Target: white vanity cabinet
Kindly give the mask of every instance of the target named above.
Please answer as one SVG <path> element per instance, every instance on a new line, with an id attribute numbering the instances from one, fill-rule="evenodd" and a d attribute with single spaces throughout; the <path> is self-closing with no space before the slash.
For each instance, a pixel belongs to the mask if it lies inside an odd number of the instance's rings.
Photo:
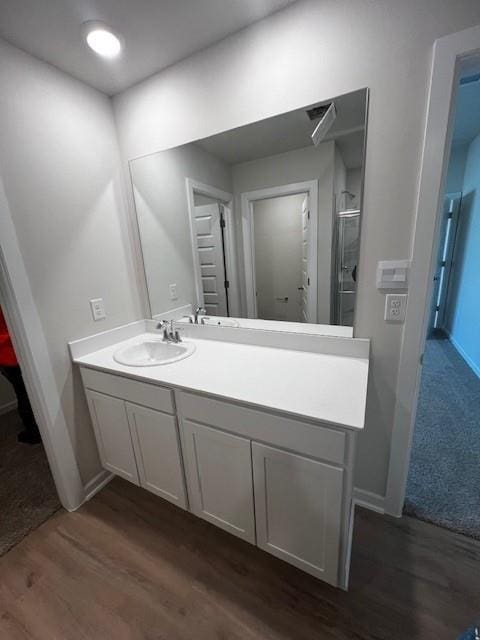
<path id="1" fill-rule="evenodd" d="M 109 471 L 145 488 L 183 508 L 187 508 L 187 501 L 179 436 L 176 417 L 174 413 L 173 395 L 171 391 L 157 386 L 139 382 L 82 367 L 82 375 L 102 464 Z"/>
<path id="2" fill-rule="evenodd" d="M 192 512 L 196 515 L 335 586 L 345 586 L 347 581 L 351 519 L 353 454 L 355 434 L 344 429 L 226 400 L 221 400 L 199 393 L 175 390 L 83 367 L 81 368 L 102 462 L 105 468 Z"/>
<path id="3" fill-rule="evenodd" d="M 288 452 L 253 442 L 252 447 L 255 499 L 257 545 L 266 551 L 332 584 L 337 584 L 342 521 L 343 469 Z"/>
<path id="4" fill-rule="evenodd" d="M 348 538 L 351 514 L 352 476 L 354 435 L 344 431 L 183 391 L 177 391 L 176 401 L 184 452 L 190 506 L 194 513 L 258 546 L 268 552 L 335 586 L 345 584 Z"/>
<path id="5" fill-rule="evenodd" d="M 186 419 L 182 423 L 182 434 L 184 441 L 184 454 L 190 502 L 192 512 L 233 534 L 255 544 L 255 527 L 252 473 L 251 444 L 248 439 L 207 427 Z"/>
<path id="6" fill-rule="evenodd" d="M 125 403 L 122 399 L 116 398 L 86 388 L 86 394 L 102 465 L 108 470 L 117 475 L 138 485 L 139 479 Z"/>

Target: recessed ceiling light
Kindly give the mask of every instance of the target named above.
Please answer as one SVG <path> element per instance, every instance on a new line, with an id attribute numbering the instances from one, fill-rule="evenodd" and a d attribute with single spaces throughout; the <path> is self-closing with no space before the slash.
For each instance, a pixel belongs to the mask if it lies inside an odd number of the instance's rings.
<path id="1" fill-rule="evenodd" d="M 122 43 L 120 37 L 113 32 L 108 26 L 101 22 L 97 21 L 88 21 L 82 25 L 83 27 L 84 36 L 88 45 L 94 52 L 103 57 L 108 58 L 115 58 L 120 54 L 122 47 Z"/>

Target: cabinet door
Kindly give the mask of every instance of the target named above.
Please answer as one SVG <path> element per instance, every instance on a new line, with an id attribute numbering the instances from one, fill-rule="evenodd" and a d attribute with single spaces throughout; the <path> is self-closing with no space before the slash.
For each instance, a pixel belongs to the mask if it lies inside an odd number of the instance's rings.
<path id="1" fill-rule="evenodd" d="M 184 419 L 182 423 L 188 490 L 191 509 L 194 514 L 201 517 L 235 535 L 250 542 L 255 543 L 253 492 L 251 457 L 251 445 L 249 440 L 198 424 Z"/>
<path id="2" fill-rule="evenodd" d="M 252 446 L 254 479 L 257 546 L 333 585 L 337 586 L 340 545 L 342 504 L 343 470 L 324 463 L 262 445 L 253 442 Z"/>
<path id="3" fill-rule="evenodd" d="M 175 417 L 161 412 L 130 403 L 126 403 L 128 417 L 131 428 L 141 486 L 181 507 L 186 509 L 186 495 L 178 431 Z"/>
<path id="4" fill-rule="evenodd" d="M 124 401 L 116 398 L 87 389 L 86 393 L 102 464 L 108 470 L 136 484 L 139 482 L 132 440 Z"/>

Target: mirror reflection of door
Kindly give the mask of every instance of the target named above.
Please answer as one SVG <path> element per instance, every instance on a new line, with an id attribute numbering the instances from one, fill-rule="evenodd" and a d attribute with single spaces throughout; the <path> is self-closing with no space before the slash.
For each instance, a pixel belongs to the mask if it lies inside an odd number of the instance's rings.
<path id="1" fill-rule="evenodd" d="M 253 232 L 257 315 L 258 319 L 308 322 L 308 281 L 307 264 L 309 233 L 308 199 L 304 193 L 258 200 L 253 203 Z"/>
<path id="2" fill-rule="evenodd" d="M 194 227 L 197 243 L 197 248 L 199 259 L 205 311 L 207 315 L 220 316 L 228 316 L 228 287 L 226 275 L 223 226 L 224 222 L 223 205 L 217 202 L 194 207 Z"/>

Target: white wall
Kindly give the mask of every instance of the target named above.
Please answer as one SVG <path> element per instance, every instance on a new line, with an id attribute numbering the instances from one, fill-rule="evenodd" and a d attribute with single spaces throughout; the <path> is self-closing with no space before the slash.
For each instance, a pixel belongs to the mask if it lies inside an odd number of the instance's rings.
<path id="1" fill-rule="evenodd" d="M 298 289 L 302 284 L 303 234 L 302 205 L 305 198 L 305 194 L 298 194 L 261 200 L 253 204 L 253 228 L 258 319 L 301 322 L 301 293 Z M 277 301 L 281 297 L 289 300 Z"/>
<path id="2" fill-rule="evenodd" d="M 107 97 L 52 67 L 0 40 L 0 171 L 23 258 L 49 350 L 59 394 L 83 481 L 87 484 L 101 469 L 78 373 L 72 371 L 66 342 L 140 318 L 142 314 L 126 227 L 125 198 L 111 104 Z M 89 298 L 104 297 L 107 320 L 95 324 L 90 315 Z"/>
<path id="3" fill-rule="evenodd" d="M 318 180 L 318 265 L 317 318 L 319 323 L 330 324 L 331 268 L 331 248 L 333 209 L 334 171 L 334 155 L 335 143 L 331 141 L 322 144 L 317 147 L 313 146 L 235 165 L 232 169 L 237 227 L 237 238 L 241 244 L 241 213 L 240 194 L 260 189 L 312 180 Z M 242 315 L 246 316 L 244 278 L 241 278 L 241 296 L 244 303 Z M 243 247 L 238 250 L 240 271 L 243 275 Z"/>
<path id="4" fill-rule="evenodd" d="M 193 144 L 136 159 L 130 165 L 135 197 L 135 204 L 138 220 L 150 302 L 153 315 L 157 315 L 175 308 L 196 302 L 196 297 L 185 178 L 189 178 L 227 192 L 232 190 L 231 174 L 230 167 L 198 146 Z M 176 284 L 178 300 L 170 301 L 169 284 Z"/>
<path id="5" fill-rule="evenodd" d="M 361 199 L 361 195 L 363 172 L 363 168 L 356 168 L 354 169 L 347 170 L 346 177 L 346 189 L 354 195 L 353 199 L 347 196 L 346 203 L 350 209 L 357 209 L 360 207 Z"/>
<path id="6" fill-rule="evenodd" d="M 114 103 L 124 160 L 201 138 L 363 87 L 370 87 L 370 98 L 362 236 L 355 335 L 372 338 L 372 361 L 365 431 L 360 437 L 355 483 L 363 489 L 384 495 L 386 482 L 402 332 L 402 325 L 386 324 L 383 319 L 384 297 L 374 286 L 377 260 L 406 258 L 410 255 L 428 83 L 433 43 L 440 36 L 480 23 L 480 4 L 474 0 L 325 0 L 300 0 L 288 8 L 167 69 L 116 97 Z"/>

